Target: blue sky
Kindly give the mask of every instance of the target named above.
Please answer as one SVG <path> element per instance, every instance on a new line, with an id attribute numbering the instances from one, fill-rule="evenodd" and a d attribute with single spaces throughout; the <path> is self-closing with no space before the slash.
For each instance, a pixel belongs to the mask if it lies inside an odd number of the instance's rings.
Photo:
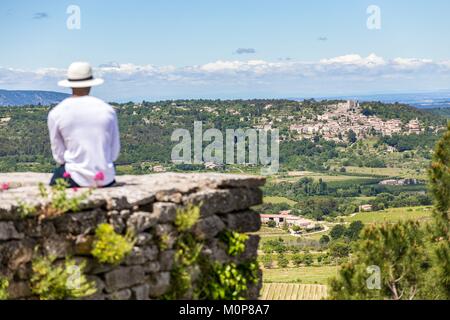
<path id="1" fill-rule="evenodd" d="M 446 0 L 394 0 L 320 0 L 312 1 L 290 0 L 233 0 L 223 1 L 201 0 L 130 0 L 126 1 L 86 0 L 59 1 L 51 0 L 1 0 L 0 5 L 0 89 L 37 89 L 58 90 L 54 82 L 63 75 L 63 71 L 72 61 L 85 60 L 98 67 L 97 72 L 107 80 L 106 85 L 98 90 L 99 95 L 114 100 L 150 98 L 215 97 L 226 98 L 350 94 L 444 90 L 449 89 L 450 45 L 445 36 L 450 30 L 450 2 Z M 81 30 L 67 30 L 67 7 L 72 4 L 78 5 L 81 10 Z M 367 7 L 373 4 L 381 8 L 381 30 L 369 30 L 365 24 L 368 18 Z"/>

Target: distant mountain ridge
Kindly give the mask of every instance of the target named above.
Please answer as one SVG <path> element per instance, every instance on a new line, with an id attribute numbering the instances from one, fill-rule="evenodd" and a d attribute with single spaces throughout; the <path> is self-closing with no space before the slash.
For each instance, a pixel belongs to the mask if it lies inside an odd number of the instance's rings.
<path id="1" fill-rule="evenodd" d="M 0 90 L 0 106 L 13 106 L 36 105 L 47 105 L 56 104 L 60 102 L 70 96 L 67 94 L 58 92 L 46 91 L 30 91 L 28 90 L 18 91 Z"/>

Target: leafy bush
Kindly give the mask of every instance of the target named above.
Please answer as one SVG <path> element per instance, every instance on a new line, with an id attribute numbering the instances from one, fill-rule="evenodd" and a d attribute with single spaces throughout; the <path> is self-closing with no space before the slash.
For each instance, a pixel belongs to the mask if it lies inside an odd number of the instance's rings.
<path id="1" fill-rule="evenodd" d="M 189 204 L 186 208 L 182 209 L 178 209 L 176 215 L 175 224 L 179 232 L 184 232 L 190 230 L 197 222 L 200 217 L 200 206 L 195 206 L 191 204 Z"/>
<path id="2" fill-rule="evenodd" d="M 226 264 L 212 263 L 207 273 L 205 273 L 199 295 L 200 298 L 208 300 L 243 300 L 243 294 L 247 291 L 249 283 L 257 283 L 258 279 L 258 266 L 256 262 L 251 262 L 245 264 L 237 265 L 233 263 Z"/>
<path id="3" fill-rule="evenodd" d="M 77 196 L 69 197 L 67 193 L 68 183 L 63 179 L 58 179 L 55 186 L 52 185 L 51 192 L 48 192 L 46 187 L 41 182 L 39 185 L 40 196 L 44 201 L 48 203 L 37 211 L 37 209 L 23 202 L 19 201 L 18 206 L 22 218 L 25 218 L 30 215 L 38 214 L 40 220 L 53 217 L 59 216 L 67 212 L 79 212 L 80 203 L 84 200 L 91 194 L 92 190 L 84 192 Z"/>
<path id="4" fill-rule="evenodd" d="M 171 289 L 164 297 L 164 299 L 171 300 L 178 299 L 182 299 L 187 291 L 192 287 L 192 282 L 191 271 L 198 263 L 203 246 L 203 242 L 198 242 L 192 234 L 188 233 L 184 233 L 179 236 L 175 245 L 175 250 L 176 250 L 174 262 L 174 266 L 171 272 Z"/>
<path id="5" fill-rule="evenodd" d="M 6 278 L 0 277 L 0 300 L 7 300 L 8 298 L 8 294 L 9 282 Z"/>
<path id="6" fill-rule="evenodd" d="M 319 241 L 321 245 L 327 245 L 331 240 L 329 236 L 327 235 L 322 235 Z"/>
<path id="7" fill-rule="evenodd" d="M 293 264 L 297 267 L 301 266 L 304 262 L 304 256 L 301 254 L 295 254 L 292 256 L 292 260 Z"/>
<path id="8" fill-rule="evenodd" d="M 134 245 L 134 241 L 132 238 L 131 234 L 127 234 L 125 237 L 120 235 L 115 232 L 113 226 L 106 224 L 102 224 L 97 227 L 96 232 L 96 238 L 93 244 L 93 248 L 91 254 L 101 263 L 106 263 L 116 265 L 120 263 L 132 250 Z"/>
<path id="9" fill-rule="evenodd" d="M 269 269 L 273 267 L 273 258 L 271 254 L 265 254 L 261 256 L 260 257 L 260 261 L 264 267 L 264 268 Z"/>
<path id="10" fill-rule="evenodd" d="M 33 274 L 31 278 L 31 289 L 34 294 L 38 295 L 41 300 L 59 300 L 71 298 L 81 298 L 93 295 L 96 291 L 95 282 L 88 282 L 83 272 L 85 267 L 85 262 L 79 265 L 77 265 L 73 259 L 66 259 L 64 263 L 59 265 L 54 264 L 56 258 L 52 256 L 50 257 L 44 257 L 36 258 L 32 263 L 32 268 Z"/>
<path id="11" fill-rule="evenodd" d="M 289 261 L 285 255 L 283 254 L 278 254 L 277 260 L 278 264 L 278 267 L 282 268 L 286 268 L 288 266 L 289 262 Z"/>
<path id="12" fill-rule="evenodd" d="M 330 235 L 333 240 L 336 240 L 341 238 L 345 235 L 346 229 L 346 228 L 344 225 L 338 224 L 333 227 L 330 232 Z"/>
<path id="13" fill-rule="evenodd" d="M 226 231 L 221 233 L 220 238 L 227 246 L 227 254 L 231 256 L 237 256 L 241 254 L 245 251 L 246 245 L 246 243 L 249 238 L 249 236 L 245 234 L 241 234 L 237 232 L 230 231 Z"/>
<path id="14" fill-rule="evenodd" d="M 275 228 L 276 226 L 276 222 L 272 220 L 271 220 L 267 222 L 267 226 L 270 228 Z"/>

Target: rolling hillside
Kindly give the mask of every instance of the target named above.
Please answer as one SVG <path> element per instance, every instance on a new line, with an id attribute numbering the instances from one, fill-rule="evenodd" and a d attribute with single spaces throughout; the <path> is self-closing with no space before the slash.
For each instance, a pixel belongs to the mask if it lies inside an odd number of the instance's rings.
<path id="1" fill-rule="evenodd" d="M 45 91 L 16 91 L 0 90 L 0 106 L 13 106 L 36 105 L 50 105 L 58 103 L 68 97 L 70 95 L 64 93 Z"/>

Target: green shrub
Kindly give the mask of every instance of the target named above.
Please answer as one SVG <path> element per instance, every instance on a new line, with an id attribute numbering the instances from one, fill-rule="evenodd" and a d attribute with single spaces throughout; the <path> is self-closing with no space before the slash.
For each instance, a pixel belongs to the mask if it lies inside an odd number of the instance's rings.
<path id="1" fill-rule="evenodd" d="M 287 257 L 283 254 L 278 254 L 277 261 L 278 263 L 278 267 L 283 268 L 284 268 L 288 267 L 289 263 L 289 261 Z"/>
<path id="2" fill-rule="evenodd" d="M 292 260 L 293 264 L 297 267 L 300 267 L 304 262 L 304 256 L 301 254 L 295 254 L 292 256 Z"/>
<path id="3" fill-rule="evenodd" d="M 66 259 L 64 263 L 59 265 L 54 264 L 56 258 L 52 256 L 50 257 L 42 257 L 34 259 L 32 263 L 32 268 L 33 274 L 31 278 L 31 287 L 32 293 L 38 296 L 42 300 L 59 300 L 71 298 L 81 298 L 93 295 L 96 291 L 95 282 L 88 282 L 83 272 L 85 267 L 85 262 L 79 265 L 77 265 L 73 259 Z"/>
<path id="4" fill-rule="evenodd" d="M 198 242 L 194 236 L 188 232 L 180 235 L 175 245 L 175 250 L 176 250 L 174 262 L 174 266 L 171 272 L 171 288 L 169 292 L 165 294 L 164 299 L 171 300 L 182 299 L 186 293 L 192 286 L 192 280 L 190 272 L 191 268 L 197 265 L 203 246 L 203 242 Z"/>
<path id="5" fill-rule="evenodd" d="M 252 283 L 257 283 L 258 279 L 258 266 L 256 262 L 251 262 L 239 265 L 234 264 L 236 263 L 220 264 L 215 262 L 210 264 L 208 271 L 204 273 L 203 282 L 200 287 L 199 298 L 209 300 L 240 300 L 244 299 L 243 295 L 248 289 L 248 285 Z"/>
<path id="6" fill-rule="evenodd" d="M 190 266 L 196 263 L 201 253 L 203 247 L 203 243 L 197 242 L 194 236 L 190 234 L 187 234 L 180 236 L 179 240 L 176 245 L 176 251 L 175 260 L 177 264 L 185 267 Z"/>
<path id="7" fill-rule="evenodd" d="M 39 185 L 40 194 L 43 199 L 50 198 L 49 204 L 41 210 L 41 218 L 46 218 L 54 216 L 58 216 L 67 212 L 79 212 L 80 203 L 84 200 L 91 194 L 91 190 L 86 191 L 78 196 L 69 197 L 67 193 L 68 183 L 63 179 L 58 179 L 55 186 L 52 186 L 50 194 L 47 191 L 44 185 L 42 184 Z"/>
<path id="8" fill-rule="evenodd" d="M 38 214 L 40 220 L 53 217 L 59 216 L 67 212 L 79 212 L 81 202 L 88 198 L 92 191 L 91 189 L 76 196 L 69 197 L 67 193 L 68 183 L 63 179 L 58 179 L 55 186 L 52 186 L 50 193 L 42 183 L 39 184 L 39 195 L 47 204 L 38 210 L 34 207 L 27 204 L 21 201 L 18 202 L 18 209 L 23 219 L 31 215 Z"/>
<path id="9" fill-rule="evenodd" d="M 176 227 L 179 232 L 185 232 L 189 230 L 196 224 L 200 217 L 200 206 L 195 206 L 191 204 L 189 204 L 186 208 L 182 209 L 178 209 L 177 212 L 175 222 Z"/>
<path id="10" fill-rule="evenodd" d="M 114 265 L 120 264 L 127 255 L 132 251 L 134 244 L 131 234 L 127 234 L 125 237 L 118 234 L 114 231 L 114 226 L 107 224 L 102 224 L 97 227 L 96 232 L 96 238 L 93 244 L 93 248 L 91 254 L 101 263 L 106 263 Z"/>
<path id="11" fill-rule="evenodd" d="M 1 277 L 0 278 L 0 300 L 7 300 L 8 298 L 8 293 L 9 283 L 8 279 Z"/>
<path id="12" fill-rule="evenodd" d="M 273 258 L 271 254 L 265 254 L 261 256 L 260 257 L 260 262 L 263 264 L 264 268 L 269 269 L 273 267 Z"/>
<path id="13" fill-rule="evenodd" d="M 222 232 L 219 237 L 223 243 L 224 242 L 227 246 L 227 254 L 231 256 L 237 256 L 241 254 L 245 251 L 246 245 L 246 243 L 249 238 L 249 236 L 245 234 L 241 234 L 237 232 L 227 230 L 227 231 Z"/>
<path id="14" fill-rule="evenodd" d="M 272 220 L 267 222 L 267 226 L 270 228 L 276 228 L 277 225 L 275 221 Z"/>
<path id="15" fill-rule="evenodd" d="M 27 217 L 36 213 L 37 212 L 36 208 L 22 201 L 18 201 L 18 211 L 20 215 L 23 219 Z"/>

